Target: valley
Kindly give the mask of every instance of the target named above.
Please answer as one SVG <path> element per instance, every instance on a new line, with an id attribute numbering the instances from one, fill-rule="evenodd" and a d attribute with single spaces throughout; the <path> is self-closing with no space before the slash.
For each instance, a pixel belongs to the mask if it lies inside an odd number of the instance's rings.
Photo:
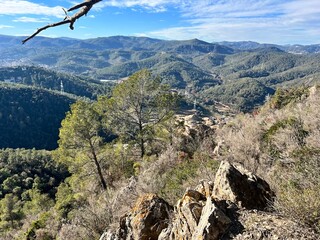
<path id="1" fill-rule="evenodd" d="M 133 37 L 119 36 L 84 40 L 63 38 L 52 39 L 40 37 L 25 45 L 21 46 L 21 37 L 0 36 L 0 49 L 2 53 L 1 64 L 2 68 L 16 66 L 37 66 L 59 73 L 71 74 L 81 78 L 82 85 L 85 79 L 93 85 L 107 79 L 109 83 L 127 77 L 140 70 L 145 68 L 150 70 L 161 78 L 163 82 L 182 93 L 190 94 L 200 102 L 205 103 L 217 100 L 230 105 L 237 110 L 246 111 L 251 111 L 256 107 L 262 104 L 266 96 L 272 95 L 278 87 L 282 87 L 306 85 L 312 85 L 318 83 L 319 71 L 319 45 L 304 46 L 300 45 L 284 46 L 251 42 L 229 42 L 209 43 L 196 39 L 184 41 L 169 41 L 140 37 Z M 240 92 L 238 88 L 247 89 Z M 256 93 L 251 95 L 250 91 Z M 91 94 L 86 92 L 86 96 Z"/>
<path id="2" fill-rule="evenodd" d="M 226 42 L 210 43 L 199 40 L 171 41 L 140 37 L 115 36 L 82 40 L 78 39 L 37 37 L 21 46 L 22 37 L 0 36 L 0 239 L 39 240 L 68 239 L 72 240 L 157 239 L 237 239 L 318 239 L 320 231 L 319 212 L 319 179 L 320 61 L 319 45 L 280 45 L 251 42 Z"/>

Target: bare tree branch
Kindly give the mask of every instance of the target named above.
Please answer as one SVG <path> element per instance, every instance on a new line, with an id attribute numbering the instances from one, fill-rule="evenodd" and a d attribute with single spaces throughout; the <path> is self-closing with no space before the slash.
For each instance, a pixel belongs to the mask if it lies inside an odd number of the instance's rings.
<path id="1" fill-rule="evenodd" d="M 75 21 L 88 13 L 91 9 L 93 5 L 103 0 L 85 0 L 84 2 L 76 5 L 67 10 L 63 9 L 64 13 L 65 11 L 66 17 L 62 21 L 55 23 L 49 24 L 45 26 L 40 28 L 33 34 L 22 41 L 22 44 L 25 44 L 26 42 L 34 37 L 44 30 L 49 28 L 58 26 L 66 24 L 69 24 L 69 28 L 72 30 L 74 29 L 74 25 Z M 68 16 L 67 13 L 67 11 L 69 12 L 80 8 L 80 10 L 72 16 Z"/>

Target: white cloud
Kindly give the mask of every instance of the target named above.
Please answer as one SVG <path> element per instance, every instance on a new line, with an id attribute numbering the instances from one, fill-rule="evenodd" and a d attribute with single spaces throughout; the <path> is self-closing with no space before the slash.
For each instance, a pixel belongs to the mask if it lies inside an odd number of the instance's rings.
<path id="1" fill-rule="evenodd" d="M 0 25 L 0 29 L 15 28 L 13 26 L 5 25 Z"/>
<path id="2" fill-rule="evenodd" d="M 180 4 L 178 3 L 185 2 L 182 0 L 111 0 L 107 1 L 103 1 L 97 4 L 96 9 L 100 9 L 104 7 L 109 7 L 130 8 L 140 7 L 143 8 L 148 11 L 153 12 L 162 12 L 166 11 L 166 6 L 170 6 Z"/>
<path id="3" fill-rule="evenodd" d="M 185 0 L 181 0 L 178 6 L 176 1 L 172 1 L 175 5 L 179 7 L 181 13 L 182 27 L 175 27 L 144 33 L 151 37 L 174 39 L 183 39 L 198 38 L 209 41 L 220 41 L 227 40 L 231 41 L 252 40 L 261 42 L 290 43 L 302 41 L 312 43 L 319 41 L 320 17 L 320 0 L 218 0 L 214 1 L 206 0 L 199 1 Z M 167 1 L 156 1 L 165 4 Z"/>
<path id="4" fill-rule="evenodd" d="M 177 1 L 171 0 L 123 0 L 125 1 L 117 0 L 111 0 L 109 1 L 104 1 L 100 3 L 101 6 L 105 6 L 124 7 L 133 7 L 137 6 L 146 7 L 162 7 L 166 5 L 180 2 L 182 1 L 176 0 Z"/>
<path id="5" fill-rule="evenodd" d="M 50 20 L 47 18 L 40 18 L 24 17 L 20 17 L 18 18 L 13 20 L 13 22 L 28 22 L 26 23 L 31 22 L 36 23 L 36 22 L 38 23 L 43 22 L 47 22 Z"/>
<path id="6" fill-rule="evenodd" d="M 62 8 L 62 7 L 59 6 L 55 7 L 50 7 L 43 5 L 34 3 L 30 1 L 18 0 L 0 0 L 0 15 L 15 15 L 19 14 L 23 15 L 28 14 L 43 15 L 48 16 L 63 17 L 64 15 Z"/>
<path id="7" fill-rule="evenodd" d="M 171 22 L 172 28 L 160 29 L 149 32 L 136 33 L 138 34 L 152 37 L 174 39 L 183 39 L 198 38 L 209 41 L 218 41 L 227 40 L 231 41 L 242 40 L 251 40 L 263 42 L 286 43 L 302 41 L 306 41 L 315 42 L 319 41 L 320 23 L 320 0 L 104 0 L 94 6 L 94 9 L 99 11 L 107 7 L 116 7 L 120 9 L 113 14 L 121 14 L 121 8 L 126 8 L 139 11 L 146 11 L 155 13 L 159 12 L 163 12 L 173 8 L 178 11 L 176 17 L 181 20 L 177 23 Z M 51 7 L 41 4 L 37 4 L 31 1 L 17 0 L 0 0 L 0 15 L 23 15 L 32 14 L 46 16 L 50 17 L 53 16 L 61 18 L 65 15 L 60 7 Z M 31 18 L 22 17 L 15 20 L 21 20 L 28 21 L 36 20 Z M 67 0 L 62 2 L 73 5 L 76 2 Z M 78 3 L 84 0 L 77 0 Z"/>

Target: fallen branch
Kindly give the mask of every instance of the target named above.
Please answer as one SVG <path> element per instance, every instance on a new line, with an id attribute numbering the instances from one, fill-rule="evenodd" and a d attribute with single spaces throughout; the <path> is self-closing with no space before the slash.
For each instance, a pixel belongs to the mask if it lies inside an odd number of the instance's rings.
<path id="1" fill-rule="evenodd" d="M 69 28 L 72 30 L 74 29 L 74 25 L 75 21 L 88 13 L 91 9 L 93 5 L 103 0 L 85 0 L 84 2 L 76 5 L 67 10 L 63 9 L 64 13 L 65 11 L 66 17 L 62 21 L 55 23 L 49 24 L 45 26 L 40 28 L 33 34 L 22 41 L 22 44 L 24 44 L 31 39 L 37 35 L 44 30 L 49 28 L 58 26 L 66 24 L 69 24 Z M 72 16 L 68 16 L 67 12 L 68 10 L 68 12 L 81 8 L 79 11 Z"/>

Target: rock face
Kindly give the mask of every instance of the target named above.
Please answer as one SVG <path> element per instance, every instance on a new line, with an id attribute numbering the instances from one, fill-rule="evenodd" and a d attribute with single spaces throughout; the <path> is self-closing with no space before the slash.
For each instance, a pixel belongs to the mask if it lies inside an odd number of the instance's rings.
<path id="1" fill-rule="evenodd" d="M 255 209 L 264 210 L 268 208 L 274 197 L 274 193 L 272 192 L 268 183 L 259 177 L 245 170 L 246 169 L 236 168 L 228 162 L 222 162 L 216 174 L 214 185 L 213 192 L 212 194 L 214 198 L 222 200 L 227 200 L 237 204 L 239 207 L 243 207 L 247 209 Z"/>
<path id="2" fill-rule="evenodd" d="M 181 200 L 179 200 L 174 213 L 174 217 L 173 221 L 170 226 L 161 233 L 158 239 L 165 240 L 172 240 L 176 239 L 183 240 L 191 239 L 198 240 L 204 239 L 213 240 L 218 239 L 228 228 L 231 222 L 231 221 L 225 214 L 218 206 L 216 202 L 209 196 L 207 197 L 201 193 L 197 191 L 191 190 L 187 190 Z"/>
<path id="3" fill-rule="evenodd" d="M 160 198 L 153 194 L 146 194 L 138 199 L 134 207 L 129 214 L 127 214 L 120 219 L 120 227 L 116 233 L 106 232 L 99 240 L 115 240 L 119 239 L 124 240 L 124 239 L 129 240 L 137 239 L 142 240 L 157 240 L 159 235 L 163 229 L 168 227 L 170 212 L 172 211 L 172 207 L 164 200 Z"/>
<path id="4" fill-rule="evenodd" d="M 148 194 L 141 197 L 137 202 L 134 208 L 127 214 L 121 218 L 119 229 L 115 232 L 106 232 L 99 240 L 151 240 L 155 239 L 164 240 L 216 240 L 239 239 L 243 240 L 250 239 L 318 239 L 313 235 L 308 234 L 313 238 L 306 238 L 306 231 L 300 230 L 298 224 L 294 225 L 292 221 L 280 217 L 273 213 L 262 211 L 267 208 L 274 195 L 269 186 L 264 180 L 245 170 L 238 167 L 237 168 L 226 162 L 222 162 L 216 176 L 214 184 L 203 181 L 194 190 L 188 189 L 173 209 L 167 202 L 153 194 Z M 292 230 L 290 226 L 296 226 Z"/>
<path id="5" fill-rule="evenodd" d="M 212 240 L 218 239 L 228 228 L 231 222 L 231 221 L 219 207 L 215 201 L 209 196 L 207 197 L 198 191 L 192 190 L 187 190 L 182 199 L 179 200 L 174 212 L 174 218 L 170 226 L 161 233 L 158 239 L 161 240 L 172 240 L 177 239 L 182 240 L 186 240 L 190 239 L 199 240 L 203 239 Z"/>

